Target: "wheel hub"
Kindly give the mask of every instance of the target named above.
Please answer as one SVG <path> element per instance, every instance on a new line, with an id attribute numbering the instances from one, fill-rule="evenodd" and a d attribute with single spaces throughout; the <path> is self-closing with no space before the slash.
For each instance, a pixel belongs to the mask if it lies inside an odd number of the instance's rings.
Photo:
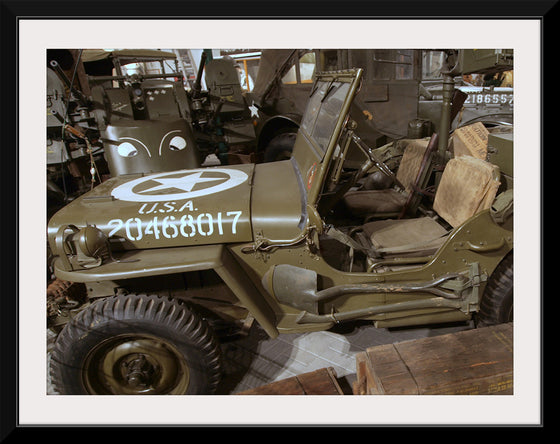
<path id="1" fill-rule="evenodd" d="M 94 394 L 168 394 L 183 393 L 188 386 L 190 377 L 188 367 L 175 348 L 153 337 L 134 335 L 120 335 L 104 342 L 90 352 L 86 364 L 87 370 L 84 374 L 84 383 L 88 392 Z"/>
<path id="2" fill-rule="evenodd" d="M 146 355 L 141 354 L 140 354 L 130 356 L 121 363 L 123 378 L 128 384 L 130 386 L 137 389 L 146 389 L 153 385 L 158 373 L 158 366 L 153 364 L 146 359 Z"/>

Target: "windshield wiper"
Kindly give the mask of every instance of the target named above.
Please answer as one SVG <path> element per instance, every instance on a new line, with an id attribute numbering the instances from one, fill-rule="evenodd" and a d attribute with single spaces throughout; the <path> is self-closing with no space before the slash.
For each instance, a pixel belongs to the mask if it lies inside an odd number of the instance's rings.
<path id="1" fill-rule="evenodd" d="M 325 93 L 325 94 L 321 100 L 321 103 L 324 102 L 331 92 L 335 87 L 334 82 L 335 82 L 334 78 L 329 84 Z"/>
<path id="2" fill-rule="evenodd" d="M 318 90 L 317 79 L 315 79 L 309 95 L 309 97 L 312 97 L 317 90 Z"/>

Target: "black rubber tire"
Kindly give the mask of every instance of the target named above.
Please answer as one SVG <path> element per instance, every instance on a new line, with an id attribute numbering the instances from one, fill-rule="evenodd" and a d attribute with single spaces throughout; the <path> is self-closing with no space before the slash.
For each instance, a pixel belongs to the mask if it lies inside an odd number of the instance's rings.
<path id="1" fill-rule="evenodd" d="M 268 144 L 265 148 L 264 153 L 264 162 L 273 162 L 278 161 L 290 159 L 295 141 L 297 134 L 293 132 L 287 132 L 278 135 L 273 138 Z"/>
<path id="2" fill-rule="evenodd" d="M 500 324 L 502 323 L 513 322 L 513 252 L 510 252 L 495 269 L 488 282 L 481 300 L 480 310 L 477 316 L 477 326 L 481 327 Z"/>
<path id="3" fill-rule="evenodd" d="M 219 345 L 208 325 L 183 302 L 175 299 L 145 294 L 129 294 L 104 298 L 93 303 L 69 322 L 58 336 L 51 355 L 50 370 L 53 387 L 59 394 L 214 394 L 221 377 L 221 361 Z M 131 366 L 137 372 L 139 359 L 149 365 L 140 368 L 145 370 L 138 385 L 137 373 L 133 373 L 133 384 L 131 385 Z"/>

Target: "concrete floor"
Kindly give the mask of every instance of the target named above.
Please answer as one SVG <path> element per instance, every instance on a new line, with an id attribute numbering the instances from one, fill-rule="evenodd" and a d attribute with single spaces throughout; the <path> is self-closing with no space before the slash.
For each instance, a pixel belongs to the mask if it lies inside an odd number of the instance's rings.
<path id="1" fill-rule="evenodd" d="M 356 378 L 356 368 L 355 355 L 369 347 L 456 332 L 473 328 L 472 324 L 465 323 L 432 327 L 402 328 L 397 329 L 375 328 L 370 322 L 345 326 L 352 330 L 341 333 L 328 331 L 299 334 L 284 334 L 272 340 L 258 327 L 252 329 L 248 337 L 227 343 L 223 345 L 226 376 L 218 394 L 233 394 L 300 374 L 331 366 L 335 371 L 342 389 L 347 394 L 351 394 L 352 383 Z"/>
<path id="2" fill-rule="evenodd" d="M 355 355 L 369 347 L 457 332 L 473 328 L 472 323 L 449 324 L 425 327 L 397 328 L 376 328 L 370 323 L 363 322 L 345 325 L 345 332 L 328 331 L 299 334 L 283 334 L 273 340 L 255 323 L 247 336 L 223 342 L 222 348 L 224 365 L 224 378 L 216 394 L 221 395 L 231 395 L 276 381 L 326 367 L 332 367 L 335 371 L 341 387 L 346 394 L 351 395 L 352 382 L 356 379 Z M 47 353 L 56 339 L 50 330 L 47 334 Z M 47 381 L 47 394 L 56 394 L 49 381 Z"/>

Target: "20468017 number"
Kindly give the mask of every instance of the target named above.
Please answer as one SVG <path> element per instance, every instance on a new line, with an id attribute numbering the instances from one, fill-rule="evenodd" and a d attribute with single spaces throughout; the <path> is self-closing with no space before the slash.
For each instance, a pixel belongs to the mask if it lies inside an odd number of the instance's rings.
<path id="1" fill-rule="evenodd" d="M 146 237 L 173 239 L 181 236 L 187 238 L 198 236 L 224 235 L 224 230 L 231 229 L 231 234 L 237 234 L 237 223 L 243 211 L 229 211 L 224 214 L 221 211 L 213 215 L 209 213 L 201 213 L 194 216 L 190 214 L 183 215 L 179 218 L 174 216 L 166 216 L 162 218 L 155 216 L 151 219 L 144 221 L 138 217 L 130 218 L 126 220 L 118 219 L 111 220 L 108 224 L 111 229 L 108 235 L 110 237 L 124 230 L 124 236 L 131 241 L 138 241 Z"/>

